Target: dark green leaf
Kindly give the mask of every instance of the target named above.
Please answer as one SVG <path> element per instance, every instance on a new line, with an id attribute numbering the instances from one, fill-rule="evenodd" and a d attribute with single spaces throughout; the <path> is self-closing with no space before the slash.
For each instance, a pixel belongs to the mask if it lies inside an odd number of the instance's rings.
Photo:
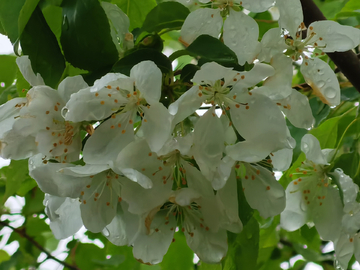
<path id="1" fill-rule="evenodd" d="M 244 227 L 242 232 L 238 234 L 228 233 L 228 238 L 229 248 L 228 253 L 225 258 L 222 262 L 223 270 L 253 269 L 256 269 L 258 253 L 259 249 L 259 225 L 256 219 L 252 217 Z"/>
<path id="2" fill-rule="evenodd" d="M 40 0 L 26 0 L 26 1 L 21 10 L 19 15 L 18 22 L 18 33 L 20 37 L 26 25 L 30 19 L 32 14 L 37 6 Z"/>
<path id="3" fill-rule="evenodd" d="M 192 64 L 188 64 L 182 69 L 180 79 L 183 82 L 190 82 L 190 81 L 194 76 L 196 72 L 200 69 L 198 66 Z"/>
<path id="4" fill-rule="evenodd" d="M 129 76 L 131 68 L 142 61 L 149 60 L 153 61 L 160 68 L 163 73 L 169 73 L 172 69 L 171 63 L 167 57 L 159 51 L 151 49 L 141 49 L 137 50 L 121 59 L 114 65 L 112 71 L 124 74 Z"/>
<path id="5" fill-rule="evenodd" d="M 13 44 L 15 43 L 19 36 L 18 29 L 18 18 L 21 10 L 26 1 L 27 0 L 1 0 L 0 3 L 0 19 L 2 26 L 7 34 L 10 40 Z"/>
<path id="6" fill-rule="evenodd" d="M 119 7 L 123 10 L 123 12 L 127 14 L 130 20 L 130 30 L 134 29 L 135 28 L 140 28 L 145 20 L 146 16 L 156 5 L 157 4 L 155 0 L 112 0 L 111 2 Z"/>
<path id="7" fill-rule="evenodd" d="M 193 261 L 194 256 L 194 252 L 189 248 L 186 242 L 186 238 L 182 232 L 178 232 L 174 234 L 175 241 L 171 244 L 167 253 L 164 257 L 162 263 L 160 264 L 162 270 L 192 270 L 194 266 Z"/>
<path id="8" fill-rule="evenodd" d="M 25 195 L 25 205 L 22 210 L 22 214 L 25 216 L 29 216 L 35 214 L 43 213 L 44 211 L 44 207 L 43 203 L 44 197 L 44 193 L 37 187 L 33 189 Z"/>
<path id="9" fill-rule="evenodd" d="M 47 85 L 54 88 L 58 85 L 63 72 L 65 68 L 65 62 L 56 38 L 47 24 L 45 19 L 39 7 L 37 7 L 33 13 L 20 38 L 22 49 L 24 54 L 29 56 L 33 70 L 35 73 L 40 73 Z"/>
<path id="10" fill-rule="evenodd" d="M 154 32 L 159 32 L 163 30 L 170 29 L 180 29 L 186 18 L 190 12 L 186 7 L 179 3 L 175 2 L 165 2 L 158 5 L 153 9 L 149 12 L 142 26 L 142 30 L 149 32 L 149 33 Z"/>
<path id="11" fill-rule="evenodd" d="M 77 246 L 76 251 L 75 260 L 76 264 L 80 269 L 93 270 L 98 270 L 98 266 L 94 263 L 97 261 L 105 261 L 106 259 L 105 253 L 104 250 L 93 244 L 81 243 Z"/>
<path id="12" fill-rule="evenodd" d="M 186 49 L 192 56 L 196 56 L 204 58 L 209 61 L 214 61 L 222 65 L 232 67 L 237 65 L 238 61 L 235 53 L 229 48 L 219 40 L 215 38 L 208 35 L 201 35 Z"/>
<path id="13" fill-rule="evenodd" d="M 312 113 L 315 119 L 314 127 L 316 127 L 329 115 L 330 111 L 330 107 L 322 102 L 317 98 L 313 98 L 309 100 L 310 108 L 311 106 Z"/>
<path id="14" fill-rule="evenodd" d="M 66 60 L 76 67 L 87 70 L 93 71 L 103 69 L 112 66 L 118 59 L 118 53 L 110 35 L 110 27 L 108 19 L 98 0 L 64 0 L 62 4 L 63 12 L 63 20 L 61 38 L 61 43 L 65 56 Z"/>
<path id="15" fill-rule="evenodd" d="M 355 87 L 348 87 L 350 88 L 342 89 L 341 94 L 341 100 L 346 101 L 351 101 L 356 100 L 360 98 L 360 94 L 356 89 Z"/>

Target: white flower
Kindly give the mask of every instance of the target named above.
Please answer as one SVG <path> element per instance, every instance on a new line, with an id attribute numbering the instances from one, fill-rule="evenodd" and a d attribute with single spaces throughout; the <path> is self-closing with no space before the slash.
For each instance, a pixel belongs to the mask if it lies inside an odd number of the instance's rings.
<path id="1" fill-rule="evenodd" d="M 65 119 L 73 122 L 105 120 L 95 131 L 86 143 L 83 152 L 85 163 L 96 164 L 110 163 L 115 160 L 119 152 L 129 143 L 134 140 L 134 124 L 138 113 L 142 117 L 141 128 L 146 139 L 150 147 L 153 151 L 158 151 L 170 135 L 170 116 L 167 110 L 159 101 L 161 93 L 162 76 L 161 72 L 153 62 L 149 61 L 144 61 L 131 68 L 130 77 L 120 74 L 109 73 L 95 82 L 94 86 L 82 90 L 77 93 L 72 95 L 69 101 L 66 105 Z"/>
<path id="2" fill-rule="evenodd" d="M 333 240 L 337 238 L 339 234 L 339 229 L 341 224 L 342 206 L 338 190 L 331 185 L 331 179 L 327 176 L 325 167 L 331 154 L 327 149 L 321 150 L 319 142 L 313 135 L 307 134 L 302 138 L 301 147 L 302 151 L 306 154 L 306 159 L 301 166 L 297 169 L 295 175 L 299 177 L 290 183 L 286 190 L 286 208 L 281 214 L 281 226 L 287 230 L 293 231 L 298 229 L 308 222 L 313 221 L 317 230 L 322 238 L 326 240 Z"/>

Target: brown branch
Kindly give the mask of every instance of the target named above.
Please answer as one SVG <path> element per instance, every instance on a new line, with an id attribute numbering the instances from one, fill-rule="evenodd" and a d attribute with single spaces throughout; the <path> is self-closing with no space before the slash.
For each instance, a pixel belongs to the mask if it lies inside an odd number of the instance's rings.
<path id="1" fill-rule="evenodd" d="M 55 257 L 49 252 L 41 245 L 25 232 L 25 230 L 17 228 L 14 227 L 3 221 L 0 221 L 0 225 L 5 226 L 11 229 L 15 232 L 19 234 L 20 236 L 25 238 L 41 251 L 45 253 L 46 254 L 48 259 L 51 259 L 55 261 L 72 270 L 81 270 L 76 266 L 71 265 L 66 262 L 62 261 Z"/>
<path id="2" fill-rule="evenodd" d="M 331 60 L 336 64 L 339 69 L 347 78 L 360 93 L 360 62 L 356 54 L 350 50 L 345 52 L 341 52 L 327 53 Z M 304 17 L 304 22 L 307 27 L 314 21 L 326 20 L 326 18 L 317 6 L 312 0 L 300 0 L 303 9 Z"/>

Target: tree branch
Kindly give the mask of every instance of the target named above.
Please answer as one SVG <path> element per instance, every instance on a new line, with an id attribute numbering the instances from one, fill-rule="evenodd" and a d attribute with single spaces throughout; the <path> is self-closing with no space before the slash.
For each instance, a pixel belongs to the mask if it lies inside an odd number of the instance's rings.
<path id="1" fill-rule="evenodd" d="M 41 251 L 45 253 L 46 254 L 48 259 L 51 259 L 55 261 L 72 270 L 81 270 L 76 266 L 71 265 L 66 262 L 62 261 L 55 257 L 49 252 L 41 245 L 30 236 L 23 230 L 18 228 L 16 228 L 3 221 L 0 221 L 0 225 L 5 226 L 11 229 L 15 232 L 17 233 L 21 236 L 25 238 Z"/>
<path id="2" fill-rule="evenodd" d="M 330 58 L 337 66 L 339 70 L 343 73 L 356 89 L 360 92 L 360 62 L 357 56 L 353 51 L 349 50 L 350 51 L 342 52 L 326 53 Z M 312 0 L 300 0 L 303 10 L 304 18 L 304 22 L 307 27 L 314 21 L 326 20 L 326 18 L 317 6 Z"/>

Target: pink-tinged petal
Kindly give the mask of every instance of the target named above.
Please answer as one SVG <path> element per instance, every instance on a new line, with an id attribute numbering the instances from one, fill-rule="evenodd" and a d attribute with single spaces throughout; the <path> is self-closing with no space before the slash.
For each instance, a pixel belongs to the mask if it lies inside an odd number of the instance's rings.
<path id="1" fill-rule="evenodd" d="M 151 150 L 155 152 L 159 151 L 163 146 L 166 141 L 170 138 L 171 132 L 171 116 L 167 108 L 161 103 L 155 103 L 148 107 L 143 106 L 143 111 L 145 115 L 144 116 L 141 128 L 144 132 L 144 136 Z"/>
<path id="2" fill-rule="evenodd" d="M 302 7 L 300 1 L 296 0 L 276 0 L 276 6 L 279 10 L 280 15 L 279 22 L 279 27 L 288 30 L 291 36 L 295 37 L 300 25 L 303 21 L 303 12 Z"/>
<path id="3" fill-rule="evenodd" d="M 141 94 L 150 105 L 158 103 L 161 95 L 162 78 L 162 74 L 160 70 L 153 61 L 143 61 L 133 67 L 130 72 L 130 77 L 134 79 L 135 83 L 135 87 L 141 92 Z"/>
<path id="4" fill-rule="evenodd" d="M 308 35 L 314 34 L 316 35 L 312 38 L 323 52 L 342 52 L 353 49 L 360 44 L 360 29 L 351 26 L 341 25 L 334 21 L 325 20 L 327 21 L 318 21 L 314 22 L 309 25 L 309 31 Z"/>
<path id="5" fill-rule="evenodd" d="M 187 44 L 191 44 L 195 39 L 201 35 L 209 35 L 213 37 L 218 38 L 222 27 L 223 21 L 219 9 L 204 8 L 193 11 L 189 14 L 186 19 L 181 29 L 181 40 Z"/>
<path id="6" fill-rule="evenodd" d="M 115 161 L 117 157 L 121 150 L 134 140 L 134 132 L 132 116 L 133 112 L 129 111 L 129 112 L 118 114 L 114 114 L 107 120 L 99 126 L 86 142 L 83 152 L 84 160 L 86 163 L 95 164 L 110 164 Z"/>
<path id="7" fill-rule="evenodd" d="M 331 106 L 336 106 L 340 104 L 340 90 L 339 83 L 335 74 L 329 65 L 325 62 L 318 58 L 313 59 L 304 59 L 302 64 L 300 70 L 304 77 L 307 83 L 312 87 L 314 94 L 320 98 L 322 102 Z"/>
<path id="8" fill-rule="evenodd" d="M 280 214 L 284 210 L 285 206 L 285 192 L 283 188 L 275 178 L 271 172 L 261 166 L 244 163 L 246 170 L 246 175 L 242 179 L 242 183 L 244 190 L 245 196 L 249 204 L 252 208 L 257 209 L 262 217 L 265 218 L 271 217 Z"/>
<path id="9" fill-rule="evenodd" d="M 225 20 L 224 27 L 224 42 L 230 49 L 234 51 L 237 56 L 239 65 L 243 65 L 247 62 L 252 63 L 260 52 L 261 48 L 260 42 L 258 40 L 259 34 L 259 30 L 258 25 L 254 19 L 246 15 L 242 12 L 238 12 L 230 9 L 229 17 Z"/>

